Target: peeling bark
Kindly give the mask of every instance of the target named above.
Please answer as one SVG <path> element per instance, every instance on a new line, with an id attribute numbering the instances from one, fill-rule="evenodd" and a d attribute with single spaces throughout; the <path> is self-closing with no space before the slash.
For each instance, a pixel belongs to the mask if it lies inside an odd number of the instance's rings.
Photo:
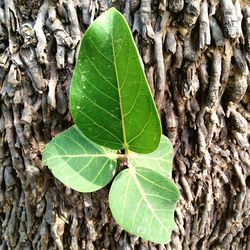
<path id="1" fill-rule="evenodd" d="M 70 83 L 80 39 L 93 19 L 111 6 L 111 1 L 102 0 L 98 1 L 90 0 L 31 1 L 29 6 L 25 1 L 9 0 L 0 0 L 0 95 L 1 99 L 0 130 L 0 249 L 163 249 L 250 249 L 250 163 L 249 140 L 250 106 L 249 77 L 250 57 L 250 5 L 248 1 L 232 0 L 164 0 L 154 1 L 138 0 L 114 1 L 112 4 L 122 12 L 128 21 L 143 59 L 148 80 L 157 103 L 162 120 L 163 131 L 173 142 L 175 152 L 173 178 L 180 190 L 182 195 L 175 212 L 176 227 L 173 232 L 171 242 L 167 245 L 156 245 L 124 232 L 115 222 L 111 215 L 108 205 L 108 188 L 89 194 L 80 194 L 60 184 L 41 163 L 41 153 L 46 143 L 53 137 L 71 125 L 72 121 L 68 106 L 68 96 Z"/>

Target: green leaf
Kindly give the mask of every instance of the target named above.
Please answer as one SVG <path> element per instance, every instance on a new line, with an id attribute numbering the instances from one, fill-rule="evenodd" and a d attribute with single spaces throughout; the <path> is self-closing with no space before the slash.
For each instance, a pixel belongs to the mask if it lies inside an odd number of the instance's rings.
<path id="1" fill-rule="evenodd" d="M 117 155 L 115 151 L 104 148 L 92 142 L 83 135 L 77 126 L 73 126 L 57 136 L 49 143 L 47 144 L 44 152 L 43 153 L 43 161 L 44 165 L 47 165 L 52 172 L 54 176 L 67 186 L 77 191 L 84 192 L 93 192 L 103 187 L 110 182 L 113 177 L 117 164 L 116 159 Z"/>
<path id="2" fill-rule="evenodd" d="M 158 147 L 153 153 L 147 154 L 139 154 L 131 152 L 129 155 L 129 162 L 134 166 L 142 166 L 145 168 L 151 169 L 165 176 L 171 177 L 172 173 L 173 148 L 173 147 L 170 141 L 166 136 L 162 135 L 160 143 Z"/>
<path id="3" fill-rule="evenodd" d="M 114 217 L 117 222 L 122 228 L 131 233 L 158 244 L 164 244 L 168 243 L 175 225 L 174 218 L 174 212 L 179 196 L 179 192 L 173 182 L 166 177 L 148 168 L 130 166 L 129 169 L 123 170 L 114 180 L 112 184 L 109 196 L 109 201 L 111 210 Z"/>
<path id="4" fill-rule="evenodd" d="M 80 130 L 91 140 L 103 146 L 113 149 L 119 150 L 124 148 L 140 153 L 149 153 L 154 151 L 157 147 L 159 143 L 161 134 L 161 127 L 159 118 L 148 84 L 142 67 L 141 60 L 130 30 L 124 17 L 117 11 L 113 7 L 95 20 L 86 32 L 82 41 L 76 66 L 74 71 L 70 94 L 70 105 L 73 118 Z"/>

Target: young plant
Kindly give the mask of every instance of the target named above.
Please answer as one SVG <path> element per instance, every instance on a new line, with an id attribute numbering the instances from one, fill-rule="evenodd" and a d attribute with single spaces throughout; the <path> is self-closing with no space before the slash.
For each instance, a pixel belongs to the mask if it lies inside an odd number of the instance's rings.
<path id="1" fill-rule="evenodd" d="M 46 147 L 43 156 L 43 163 L 48 166 L 56 178 L 69 187 L 80 192 L 93 192 L 105 186 L 114 178 L 109 195 L 109 202 L 112 213 L 116 221 L 122 228 L 131 233 L 156 243 L 166 243 L 170 241 L 171 232 L 174 227 L 174 210 L 179 197 L 179 191 L 171 180 L 172 146 L 167 137 L 161 135 L 161 126 L 159 118 L 143 69 L 140 57 L 129 28 L 123 16 L 113 8 L 112 8 L 95 20 L 87 30 L 82 41 L 78 59 L 73 76 L 70 92 L 70 106 L 75 125 L 54 138 Z M 115 176 L 118 159 L 123 161 L 123 170 Z"/>

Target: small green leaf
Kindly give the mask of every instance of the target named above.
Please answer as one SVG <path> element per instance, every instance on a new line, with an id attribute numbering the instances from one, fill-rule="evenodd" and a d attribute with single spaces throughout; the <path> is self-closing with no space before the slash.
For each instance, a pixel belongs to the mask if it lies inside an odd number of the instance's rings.
<path id="1" fill-rule="evenodd" d="M 173 147 L 170 141 L 166 136 L 162 135 L 160 143 L 158 147 L 153 153 L 147 154 L 139 154 L 131 152 L 129 155 L 129 161 L 134 167 L 139 166 L 146 168 L 151 169 L 165 176 L 167 176 L 171 178 L 172 172 L 173 149 Z"/>
<path id="2" fill-rule="evenodd" d="M 110 182 L 113 177 L 117 164 L 116 159 L 117 155 L 115 151 L 104 148 L 94 143 L 85 137 L 77 127 L 78 126 L 73 126 L 57 136 L 49 143 L 47 144 L 44 152 L 43 153 L 43 161 L 44 165 L 47 165 L 52 172 L 54 176 L 67 186 L 77 191 L 84 192 L 93 192 L 103 187 Z"/>
<path id="3" fill-rule="evenodd" d="M 109 196 L 110 208 L 115 219 L 120 226 L 127 231 L 144 239 L 160 244 L 164 244 L 168 243 L 175 225 L 174 218 L 174 212 L 179 196 L 179 192 L 174 183 L 169 179 L 151 169 L 140 167 L 134 167 L 130 165 L 129 169 L 123 170 L 114 180 L 112 184 Z"/>
<path id="4" fill-rule="evenodd" d="M 95 20 L 86 32 L 82 41 L 79 55 L 73 77 L 70 93 L 70 105 L 73 118 L 80 130 L 91 140 L 103 146 L 113 149 L 119 150 L 124 148 L 139 153 L 149 153 L 154 151 L 158 146 L 161 134 L 161 127 L 159 118 L 147 81 L 142 66 L 139 54 L 135 44 L 130 30 L 124 17 L 117 11 L 113 7 Z"/>

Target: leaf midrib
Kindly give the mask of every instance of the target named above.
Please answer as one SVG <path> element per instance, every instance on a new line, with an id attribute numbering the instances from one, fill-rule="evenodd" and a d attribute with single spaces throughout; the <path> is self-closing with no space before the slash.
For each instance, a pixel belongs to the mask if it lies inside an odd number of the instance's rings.
<path id="1" fill-rule="evenodd" d="M 152 213 L 152 214 L 155 218 L 165 231 L 167 231 L 164 224 L 163 224 L 158 216 L 155 212 L 155 210 L 150 203 L 147 198 L 137 178 L 136 174 L 136 170 L 131 167 L 130 169 L 131 171 L 132 169 L 131 174 L 133 177 L 136 185 L 143 199 L 147 205 L 147 206 Z"/>
<path id="2" fill-rule="evenodd" d="M 46 159 L 45 162 L 46 162 L 51 159 L 66 158 L 107 158 L 111 160 L 116 160 L 114 159 L 118 158 L 117 154 L 113 154 L 112 153 L 108 154 L 87 154 L 67 155 L 53 156 Z"/>
<path id="3" fill-rule="evenodd" d="M 114 65 L 115 71 L 117 82 L 117 87 L 119 99 L 119 101 L 121 116 L 122 127 L 123 135 L 123 145 L 125 150 L 125 154 L 128 154 L 128 146 L 126 138 L 126 133 L 125 128 L 124 117 L 122 103 L 121 92 L 119 80 L 119 77 L 116 65 L 116 59 L 114 45 L 113 33 L 114 29 L 113 26 L 114 28 L 113 21 L 114 23 L 114 18 L 112 15 L 111 25 L 112 23 L 111 31 L 112 49 L 113 53 Z"/>

